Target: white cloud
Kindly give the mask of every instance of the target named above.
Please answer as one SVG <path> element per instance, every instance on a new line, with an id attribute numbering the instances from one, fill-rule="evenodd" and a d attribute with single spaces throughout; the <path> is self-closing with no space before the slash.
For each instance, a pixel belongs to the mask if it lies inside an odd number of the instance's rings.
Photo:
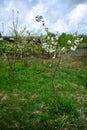
<path id="1" fill-rule="evenodd" d="M 5 10 L 8 11 L 10 11 L 12 7 L 13 3 L 13 1 L 12 1 L 7 5 L 9 6 L 6 6 Z"/>
<path id="2" fill-rule="evenodd" d="M 78 1 L 72 0 L 74 1 L 70 0 L 65 1 L 63 0 L 50 0 L 52 1 L 46 0 L 12 0 L 6 1 L 8 0 L 2 0 L 4 1 L 0 1 L 0 26 L 2 23 L 3 22 L 5 26 L 5 33 L 9 32 L 8 29 L 8 25 L 12 26 L 12 9 L 16 10 L 15 11 L 15 18 L 16 16 L 16 11 L 19 11 L 19 22 L 20 26 L 26 25 L 28 28 L 28 29 L 36 31 L 41 28 L 41 23 L 37 23 L 35 20 L 35 16 L 38 15 L 38 14 L 43 16 L 46 22 L 46 24 L 49 28 L 49 30 L 54 32 L 58 31 L 62 33 L 63 32 L 70 32 L 70 33 L 78 30 L 79 33 L 87 33 L 87 4 L 86 0 L 76 0 Z M 1 30 L 2 30 L 1 26 L 0 29 Z"/>
<path id="3" fill-rule="evenodd" d="M 76 6 L 77 7 L 73 9 L 68 15 L 69 27 L 71 27 L 74 31 L 76 28 L 79 32 L 82 27 L 83 29 L 84 24 L 83 26 L 83 22 L 84 20 L 86 26 L 87 16 L 87 10 L 86 12 L 87 8 L 87 5 L 83 4 L 78 4 L 80 5 Z"/>
<path id="4" fill-rule="evenodd" d="M 77 24 L 78 24 L 84 20 L 86 19 L 86 15 L 87 15 L 86 13 L 87 9 L 87 5 L 81 4 L 77 6 L 76 7 L 76 8 L 70 12 L 68 16 L 69 16 L 69 17 L 70 24 L 74 24 L 72 23 Z"/>
<path id="5" fill-rule="evenodd" d="M 57 31 L 61 33 L 62 32 L 71 32 L 69 33 L 77 31 L 80 33 L 84 33 L 83 32 L 87 33 L 86 29 L 87 31 L 87 24 L 86 26 L 87 20 L 87 10 L 86 12 L 87 8 L 87 4 L 79 4 L 73 8 L 70 12 L 64 14 L 66 15 L 62 16 L 54 23 L 53 28 L 52 30 L 55 31 Z"/>

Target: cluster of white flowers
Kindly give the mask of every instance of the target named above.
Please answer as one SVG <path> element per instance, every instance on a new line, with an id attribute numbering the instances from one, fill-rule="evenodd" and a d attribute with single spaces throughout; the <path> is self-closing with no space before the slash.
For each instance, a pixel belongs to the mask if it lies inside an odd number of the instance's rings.
<path id="1" fill-rule="evenodd" d="M 81 38 L 77 37 L 77 40 L 76 38 L 72 44 L 72 41 L 70 40 L 67 41 L 67 45 L 70 45 L 70 49 L 71 51 L 75 51 L 77 48 L 77 47 L 80 43 L 81 41 L 82 43 L 83 38 Z"/>
<path id="2" fill-rule="evenodd" d="M 46 50 L 44 51 L 51 53 L 55 52 L 55 47 L 51 46 L 53 45 L 49 45 L 46 43 L 42 43 L 42 48 Z"/>
<path id="3" fill-rule="evenodd" d="M 57 51 L 61 53 L 62 54 L 67 53 L 65 52 L 72 50 L 70 51 L 74 51 L 78 48 L 77 47 L 83 39 L 84 38 L 77 38 L 73 41 L 70 40 L 70 38 L 67 42 L 67 45 L 69 46 L 60 47 L 58 43 L 58 36 L 52 37 L 48 36 L 47 39 L 47 41 L 42 43 L 42 48 L 48 53 L 54 54 L 53 55 L 53 60 L 56 56 L 56 52 L 57 54 L 56 50 Z M 57 48 L 58 46 L 58 50 Z"/>
<path id="4" fill-rule="evenodd" d="M 49 35 L 47 37 L 47 38 L 43 40 L 42 47 L 46 52 L 53 54 L 53 58 L 57 57 L 56 56 L 57 51 L 61 53 L 62 54 L 67 53 L 65 52 L 72 50 L 70 51 L 74 51 L 78 48 L 77 47 L 80 43 L 81 41 L 82 43 L 83 38 L 78 38 L 77 33 L 73 34 L 72 38 L 73 36 L 73 40 L 69 40 L 71 39 L 67 40 L 67 44 L 65 46 L 61 47 L 60 48 L 60 44 L 58 42 L 58 37 L 59 39 L 58 35 L 53 36 Z M 37 15 L 36 17 L 36 21 L 38 22 L 42 22 L 43 27 L 44 25 L 45 30 L 47 33 L 48 35 L 48 29 L 47 27 L 46 29 L 45 23 L 42 16 Z"/>
<path id="5" fill-rule="evenodd" d="M 60 50 L 62 54 L 63 54 L 71 50 L 71 51 L 75 51 L 80 43 L 81 41 L 82 43 L 83 38 L 81 38 L 77 37 L 76 39 L 72 40 L 68 39 L 70 40 L 67 40 L 67 45 L 69 46 L 65 46 L 59 49 L 62 49 Z M 74 35 L 73 37 L 75 38 L 77 36 Z"/>
<path id="6" fill-rule="evenodd" d="M 83 38 L 77 38 L 74 42 L 74 44 L 78 46 L 80 43 L 81 41 L 82 43 Z"/>
<path id="7" fill-rule="evenodd" d="M 47 41 L 42 43 L 42 47 L 46 52 L 50 53 L 54 53 L 56 50 L 56 48 L 58 44 L 58 36 L 56 35 L 55 37 L 47 36 L 47 38 L 45 40 Z"/>

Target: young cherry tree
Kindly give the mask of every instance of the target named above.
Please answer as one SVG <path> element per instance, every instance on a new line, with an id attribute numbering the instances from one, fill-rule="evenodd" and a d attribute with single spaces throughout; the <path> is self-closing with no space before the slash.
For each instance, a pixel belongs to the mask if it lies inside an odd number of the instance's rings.
<path id="1" fill-rule="evenodd" d="M 61 38 L 58 34 L 54 35 L 51 33 L 49 31 L 45 24 L 45 20 L 44 22 L 43 17 L 38 15 L 37 17 L 36 15 L 36 20 L 37 22 L 41 22 L 43 27 L 44 27 L 45 30 L 47 34 L 44 38 L 44 35 L 41 40 L 42 40 L 42 49 L 44 49 L 44 51 L 50 55 L 51 59 L 51 81 L 52 87 L 54 94 L 54 104 L 56 109 L 56 113 L 58 113 L 58 105 L 57 96 L 56 89 L 54 81 L 55 80 L 56 72 L 60 64 L 62 55 L 70 51 L 74 51 L 78 48 L 77 47 L 79 44 L 83 39 L 84 38 L 80 38 L 76 35 L 75 34 L 70 37 L 70 39 L 64 39 L 63 43 L 59 42 Z"/>
<path id="2" fill-rule="evenodd" d="M 15 18 L 15 13 L 13 9 L 12 11 L 12 27 L 10 27 L 11 33 L 11 34 L 14 38 L 13 50 L 15 59 L 15 62 L 19 60 L 20 59 L 26 67 L 28 64 L 27 56 L 30 49 L 30 47 L 28 43 L 28 38 L 32 37 L 31 36 L 31 33 L 27 30 L 26 26 L 20 26 L 19 21 L 19 11 L 17 11 L 16 16 Z"/>

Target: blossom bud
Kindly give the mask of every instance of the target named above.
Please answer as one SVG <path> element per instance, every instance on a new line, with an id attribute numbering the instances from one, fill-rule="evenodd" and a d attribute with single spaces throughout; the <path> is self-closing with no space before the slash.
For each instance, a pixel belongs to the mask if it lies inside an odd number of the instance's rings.
<path id="1" fill-rule="evenodd" d="M 58 40 L 58 36 L 56 34 L 55 39 Z"/>
<path id="2" fill-rule="evenodd" d="M 54 40 L 54 38 L 52 36 L 51 39 L 52 43 Z"/>
<path id="3" fill-rule="evenodd" d="M 69 41 L 68 39 L 67 44 L 70 45 L 71 43 L 70 39 Z"/>
<path id="4" fill-rule="evenodd" d="M 49 40 L 50 38 L 48 35 L 47 39 Z"/>
<path id="5" fill-rule="evenodd" d="M 53 54 L 55 55 L 51 58 L 55 59 L 56 58 L 56 54 Z"/>
<path id="6" fill-rule="evenodd" d="M 67 49 L 65 48 L 67 47 L 62 47 L 61 50 L 62 53 L 65 53 Z"/>
<path id="7" fill-rule="evenodd" d="M 41 16 L 37 15 L 35 19 L 36 19 L 37 22 L 39 22 L 44 18 Z"/>
<path id="8" fill-rule="evenodd" d="M 80 42 L 84 41 L 83 40 L 83 38 L 80 38 Z"/>

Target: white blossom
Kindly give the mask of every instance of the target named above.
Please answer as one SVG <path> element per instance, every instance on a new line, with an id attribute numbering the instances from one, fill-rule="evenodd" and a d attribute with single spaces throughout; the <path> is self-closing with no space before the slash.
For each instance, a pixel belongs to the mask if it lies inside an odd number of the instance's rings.
<path id="1" fill-rule="evenodd" d="M 84 41 L 83 40 L 83 38 L 80 38 L 80 42 Z"/>
<path id="2" fill-rule="evenodd" d="M 48 35 L 47 39 L 49 40 L 50 38 Z"/>
<path id="3" fill-rule="evenodd" d="M 75 33 L 74 32 L 73 37 L 76 37 L 77 35 L 77 33 Z"/>
<path id="4" fill-rule="evenodd" d="M 52 36 L 51 39 L 52 43 L 54 40 L 54 38 Z"/>
<path id="5" fill-rule="evenodd" d="M 52 41 L 51 44 L 54 45 L 54 41 Z"/>
<path id="6" fill-rule="evenodd" d="M 77 47 L 76 45 L 72 46 L 71 46 L 70 50 L 71 48 L 71 51 L 75 51 Z"/>
<path id="7" fill-rule="evenodd" d="M 80 42 L 77 38 L 74 42 L 75 45 L 79 45 L 79 41 Z"/>
<path id="8" fill-rule="evenodd" d="M 47 48 L 47 44 L 45 43 L 43 43 L 42 45 L 42 49 L 43 47 L 44 49 Z"/>
<path id="9" fill-rule="evenodd" d="M 48 43 L 43 43 L 42 46 L 43 49 L 45 49 L 45 51 L 51 53 L 55 52 L 55 47 L 53 47 L 51 43 L 51 45 L 46 44 Z"/>
<path id="10" fill-rule="evenodd" d="M 72 41 L 71 43 L 71 40 L 68 40 L 67 43 L 69 45 L 71 45 Z"/>
<path id="11" fill-rule="evenodd" d="M 56 58 L 56 54 L 53 54 L 55 55 L 51 58 L 55 59 Z"/>
<path id="12" fill-rule="evenodd" d="M 61 49 L 62 51 L 66 49 L 67 48 L 63 47 Z"/>
<path id="13" fill-rule="evenodd" d="M 57 41 L 59 37 L 56 35 L 55 38 Z"/>
<path id="14" fill-rule="evenodd" d="M 48 46 L 51 48 L 53 48 L 52 44 Z"/>
<path id="15" fill-rule="evenodd" d="M 55 52 L 55 49 L 49 48 L 49 52 L 51 53 Z"/>
<path id="16" fill-rule="evenodd" d="M 62 53 L 64 53 L 68 50 L 67 49 L 66 47 L 62 47 L 61 50 Z"/>

